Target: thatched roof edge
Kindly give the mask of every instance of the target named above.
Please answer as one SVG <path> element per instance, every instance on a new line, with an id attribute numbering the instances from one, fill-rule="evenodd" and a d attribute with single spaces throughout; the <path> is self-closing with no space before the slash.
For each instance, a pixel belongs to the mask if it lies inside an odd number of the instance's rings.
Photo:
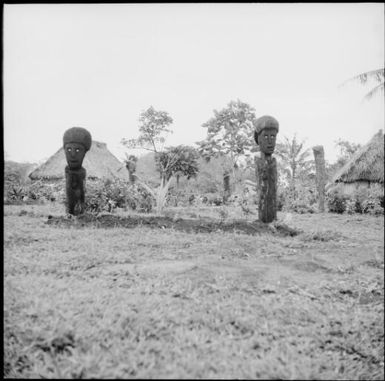
<path id="1" fill-rule="evenodd" d="M 83 166 L 86 170 L 88 179 L 117 178 L 128 180 L 128 173 L 124 166 L 124 163 L 120 162 L 108 149 L 106 144 L 101 142 L 93 141 L 90 151 L 88 151 L 84 159 Z M 67 165 L 63 148 L 62 147 L 44 163 L 29 174 L 30 179 L 35 180 L 59 180 L 64 178 L 65 165 Z"/>
<path id="2" fill-rule="evenodd" d="M 332 182 L 341 182 L 348 183 L 360 181 L 377 182 L 384 183 L 384 135 L 382 130 L 379 130 L 368 143 L 355 153 L 352 157 L 333 177 Z"/>

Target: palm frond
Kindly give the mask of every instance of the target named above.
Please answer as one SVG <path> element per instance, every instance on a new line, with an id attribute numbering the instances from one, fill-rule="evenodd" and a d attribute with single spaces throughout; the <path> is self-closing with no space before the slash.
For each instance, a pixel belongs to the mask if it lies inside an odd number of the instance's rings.
<path id="1" fill-rule="evenodd" d="M 377 80 L 375 81 L 380 82 L 384 80 L 385 76 L 385 69 L 383 68 L 379 68 L 381 69 L 378 69 L 362 73 L 348 79 L 342 83 L 339 87 L 343 86 L 351 82 L 355 82 L 359 81 L 361 84 L 365 84 L 369 79 Z"/>
<path id="2" fill-rule="evenodd" d="M 382 83 L 378 85 L 374 88 L 367 94 L 365 95 L 364 100 L 371 100 L 376 93 L 380 92 L 384 93 L 384 87 L 385 83 L 383 81 Z"/>

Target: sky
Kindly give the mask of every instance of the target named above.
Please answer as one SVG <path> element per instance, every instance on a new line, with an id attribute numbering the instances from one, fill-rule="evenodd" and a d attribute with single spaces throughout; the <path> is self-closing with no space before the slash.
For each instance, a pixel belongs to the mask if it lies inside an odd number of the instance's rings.
<path id="1" fill-rule="evenodd" d="M 44 162 L 60 148 L 65 130 L 76 125 L 90 130 L 93 140 L 107 143 L 107 147 L 118 159 L 123 160 L 125 151 L 132 154 L 120 143 L 122 138 L 137 138 L 140 113 L 152 106 L 157 110 L 167 111 L 173 119 L 172 133 L 167 140 L 168 145 L 193 145 L 206 137 L 207 131 L 202 125 L 214 115 L 213 111 L 225 108 L 230 101 L 239 99 L 253 107 L 257 117 L 268 114 L 276 118 L 280 125 L 278 140 L 296 135 L 309 148 L 315 145 L 323 145 L 327 162 L 334 162 L 339 153 L 335 144 L 338 138 L 365 145 L 384 124 L 384 98 L 382 94 L 369 101 L 363 101 L 363 97 L 376 83 L 341 85 L 344 81 L 360 73 L 384 67 L 384 3 L 290 3 L 256 3 L 166 4 L 4 4 L 3 58 L 4 154 L 6 160 L 35 163 Z"/>

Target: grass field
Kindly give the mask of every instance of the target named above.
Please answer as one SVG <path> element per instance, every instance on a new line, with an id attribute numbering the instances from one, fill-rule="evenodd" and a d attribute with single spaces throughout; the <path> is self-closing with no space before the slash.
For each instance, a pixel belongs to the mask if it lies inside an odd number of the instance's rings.
<path id="1" fill-rule="evenodd" d="M 295 237 L 283 237 L 266 232 L 256 235 L 217 232 L 192 234 L 171 229 L 134 228 L 56 227 L 45 224 L 49 215 L 62 215 L 62 206 L 33 205 L 4 207 L 4 378 L 162 378 L 331 379 L 382 380 L 384 368 L 384 217 L 323 214 L 303 215 L 278 215 L 291 226 L 304 231 Z M 219 218 L 214 209 L 206 209 L 206 215 Z M 183 217 L 184 211 L 180 209 L 177 214 Z M 231 210 L 227 218 L 235 215 Z M 184 212 L 191 215 L 193 209 Z"/>

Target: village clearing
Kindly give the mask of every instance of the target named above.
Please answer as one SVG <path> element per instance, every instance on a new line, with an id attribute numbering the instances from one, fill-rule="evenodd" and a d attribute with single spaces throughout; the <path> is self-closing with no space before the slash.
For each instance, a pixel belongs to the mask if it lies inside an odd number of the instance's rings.
<path id="1" fill-rule="evenodd" d="M 320 214 L 278 214 L 279 219 L 301 232 L 295 236 L 274 234 L 274 230 L 251 234 L 217 231 L 209 233 L 191 233 L 170 228 L 152 228 L 148 226 L 107 228 L 83 225 L 58 226 L 47 224 L 48 216 L 58 216 L 64 212 L 47 205 L 4 206 L 4 378 L 199 378 L 381 380 L 384 372 L 384 216 Z M 213 207 L 206 210 L 207 214 L 216 219 Z M 178 218 L 183 218 L 183 210 L 178 210 Z"/>

